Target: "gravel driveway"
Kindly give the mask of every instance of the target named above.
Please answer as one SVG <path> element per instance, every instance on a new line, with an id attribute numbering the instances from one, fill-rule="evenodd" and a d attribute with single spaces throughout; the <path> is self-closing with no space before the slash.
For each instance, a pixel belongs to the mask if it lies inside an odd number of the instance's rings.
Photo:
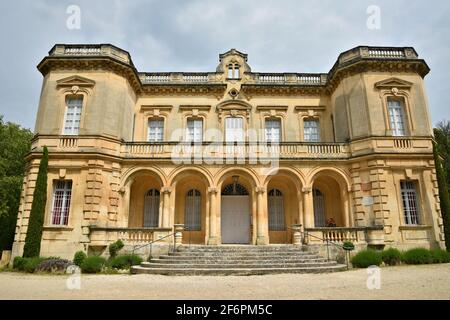
<path id="1" fill-rule="evenodd" d="M 0 299 L 450 299 L 450 264 L 381 268 L 381 289 L 368 290 L 367 285 L 368 274 L 366 269 L 328 274 L 296 274 L 237 277 L 236 276 L 220 277 L 207 276 L 199 277 L 178 276 L 174 277 L 151 275 L 82 275 L 80 280 L 72 278 L 68 281 L 68 276 L 31 275 L 18 273 L 0 272 Z M 72 288 L 81 285 L 80 289 L 68 289 L 67 281 Z"/>

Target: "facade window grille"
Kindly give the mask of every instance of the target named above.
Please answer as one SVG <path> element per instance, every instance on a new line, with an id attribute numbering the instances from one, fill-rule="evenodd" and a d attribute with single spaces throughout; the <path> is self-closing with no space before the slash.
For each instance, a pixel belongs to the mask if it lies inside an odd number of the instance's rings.
<path id="1" fill-rule="evenodd" d="M 53 195 L 52 214 L 52 225 L 56 225 L 67 226 L 68 222 L 70 209 L 72 188 L 72 180 L 57 180 L 54 185 Z"/>
<path id="2" fill-rule="evenodd" d="M 401 191 L 401 196 L 403 204 L 403 210 L 405 222 L 406 225 L 420 225 L 420 213 L 418 203 L 418 199 L 416 187 L 416 183 L 412 181 L 400 181 Z"/>

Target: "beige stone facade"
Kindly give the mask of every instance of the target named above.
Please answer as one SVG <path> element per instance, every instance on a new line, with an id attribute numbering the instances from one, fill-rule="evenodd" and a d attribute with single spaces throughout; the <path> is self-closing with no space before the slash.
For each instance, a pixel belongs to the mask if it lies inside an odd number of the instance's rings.
<path id="1" fill-rule="evenodd" d="M 37 173 L 43 146 L 49 147 L 48 197 L 41 255 L 69 258 L 78 250 L 103 252 L 109 243 L 121 238 L 130 246 L 144 244 L 172 233 L 175 224 L 183 224 L 189 228 L 183 232 L 183 242 L 214 245 L 226 243 L 242 243 L 262 245 L 294 242 L 292 225 L 301 225 L 301 241 L 306 244 L 320 244 L 329 239 L 338 242 L 350 240 L 362 246 L 395 247 L 443 247 L 443 229 L 432 150 L 432 129 L 423 79 L 430 70 L 413 48 L 391 48 L 357 47 L 341 54 L 328 74 L 274 73 L 258 73 L 251 70 L 245 54 L 233 49 L 220 55 L 217 71 L 206 73 L 138 73 L 128 52 L 111 45 L 56 45 L 37 67 L 44 77 L 32 149 L 27 158 L 28 163 L 17 224 L 13 256 L 22 254 Z"/>

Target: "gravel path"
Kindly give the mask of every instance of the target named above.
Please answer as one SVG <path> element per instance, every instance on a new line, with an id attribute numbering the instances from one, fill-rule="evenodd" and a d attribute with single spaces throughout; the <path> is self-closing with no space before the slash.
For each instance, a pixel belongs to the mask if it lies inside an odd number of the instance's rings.
<path id="1" fill-rule="evenodd" d="M 184 276 L 174 277 L 151 275 L 81 275 L 81 289 L 68 289 L 66 285 L 68 276 L 31 275 L 18 273 L 0 272 L 0 299 L 373 299 L 450 299 L 450 264 L 437 265 L 381 268 L 381 289 L 367 290 L 367 270 L 354 270 L 331 274 L 293 274 L 277 275 L 237 277 L 233 276 L 223 277 L 192 277 Z M 77 282 L 71 281 L 71 284 L 76 286 Z"/>

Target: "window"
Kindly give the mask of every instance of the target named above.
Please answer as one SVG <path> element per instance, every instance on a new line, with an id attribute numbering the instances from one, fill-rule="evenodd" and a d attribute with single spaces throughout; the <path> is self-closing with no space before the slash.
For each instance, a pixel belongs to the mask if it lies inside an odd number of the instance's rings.
<path id="1" fill-rule="evenodd" d="M 187 130 L 186 135 L 187 141 L 192 142 L 202 142 L 203 140 L 203 120 L 201 119 L 188 119 L 187 124 Z"/>
<path id="2" fill-rule="evenodd" d="M 304 122 L 304 141 L 307 142 L 320 142 L 319 121 L 314 119 L 305 119 Z"/>
<path id="3" fill-rule="evenodd" d="M 184 223 L 188 231 L 201 231 L 201 193 L 197 190 L 193 189 L 188 191 L 186 195 L 185 214 L 185 219 Z"/>
<path id="4" fill-rule="evenodd" d="M 418 204 L 416 187 L 416 183 L 411 181 L 400 181 L 401 190 L 401 194 L 403 205 L 403 209 L 405 221 L 405 224 L 410 225 L 416 225 L 420 224 L 419 215 L 419 208 Z"/>
<path id="5" fill-rule="evenodd" d="M 227 78 L 230 79 L 240 79 L 240 68 L 238 64 L 230 64 L 228 67 L 228 74 Z"/>
<path id="6" fill-rule="evenodd" d="M 273 142 L 277 143 L 281 141 L 281 121 L 278 119 L 266 119 L 265 124 L 265 129 L 266 141 L 269 142 Z"/>
<path id="7" fill-rule="evenodd" d="M 159 216 L 160 196 L 160 192 L 155 189 L 151 189 L 145 194 L 144 205 L 144 218 L 143 227 L 158 227 L 159 223 Z"/>
<path id="8" fill-rule="evenodd" d="M 228 117 L 225 121 L 225 138 L 226 142 L 243 142 L 244 140 L 243 119 L 244 118 L 236 117 Z"/>
<path id="9" fill-rule="evenodd" d="M 388 103 L 389 119 L 393 137 L 394 136 L 405 136 L 406 134 L 405 123 L 404 110 L 402 102 L 398 100 L 388 99 Z"/>
<path id="10" fill-rule="evenodd" d="M 81 117 L 83 98 L 82 96 L 68 96 L 66 99 L 66 106 L 64 120 L 64 126 L 63 135 L 78 135 L 79 133 Z"/>
<path id="11" fill-rule="evenodd" d="M 69 212 L 70 208 L 72 185 L 72 180 L 57 180 L 54 185 L 53 195 L 52 216 L 52 225 L 60 225 L 67 226 L 68 224 Z"/>
<path id="12" fill-rule="evenodd" d="M 162 142 L 164 134 L 163 135 L 164 129 L 164 120 L 162 119 L 150 119 L 148 123 L 148 139 L 146 139 L 150 142 Z"/>
<path id="13" fill-rule="evenodd" d="M 319 227 L 326 227 L 325 206 L 324 196 L 323 193 L 318 189 L 313 189 L 313 194 L 314 216 L 314 224 L 316 228 Z"/>
<path id="14" fill-rule="evenodd" d="M 283 195 L 281 191 L 277 189 L 269 190 L 268 197 L 269 223 L 269 231 L 286 231 L 285 223 L 284 206 L 283 199 Z"/>

